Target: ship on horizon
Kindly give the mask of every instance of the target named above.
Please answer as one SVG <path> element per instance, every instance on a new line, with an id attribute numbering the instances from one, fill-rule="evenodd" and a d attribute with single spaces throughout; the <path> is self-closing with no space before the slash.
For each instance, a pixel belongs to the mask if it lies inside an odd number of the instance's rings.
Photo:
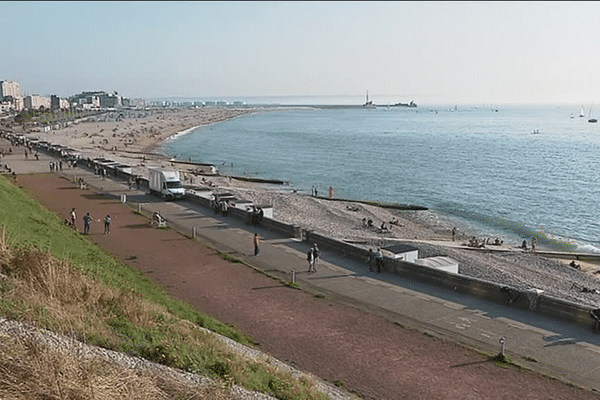
<path id="1" fill-rule="evenodd" d="M 393 104 L 388 104 L 387 107 L 408 107 L 413 108 L 417 107 L 417 104 L 412 101 L 409 103 L 401 103 L 401 102 Z M 367 90 L 366 95 L 366 100 L 364 104 L 363 103 L 363 107 L 372 108 L 374 108 L 378 106 L 372 102 L 374 101 L 370 100 L 369 99 L 369 95 Z"/>

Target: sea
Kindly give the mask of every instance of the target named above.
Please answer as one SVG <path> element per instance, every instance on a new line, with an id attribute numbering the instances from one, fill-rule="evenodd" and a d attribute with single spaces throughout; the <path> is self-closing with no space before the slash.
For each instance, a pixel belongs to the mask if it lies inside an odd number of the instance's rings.
<path id="1" fill-rule="evenodd" d="M 496 238 L 516 244 L 536 238 L 540 246 L 556 250 L 600 253 L 600 123 L 588 123 L 588 115 L 579 118 L 581 105 L 419 105 L 415 108 L 380 106 L 373 108 L 340 108 L 317 105 L 281 106 L 270 104 L 261 111 L 216 124 L 192 129 L 163 142 L 161 152 L 180 159 L 214 164 L 222 174 L 282 180 L 290 183 L 279 190 L 296 190 L 310 195 L 315 187 L 325 197 L 331 187 L 338 198 L 382 201 L 423 206 L 435 213 L 442 224 L 476 236 Z"/>

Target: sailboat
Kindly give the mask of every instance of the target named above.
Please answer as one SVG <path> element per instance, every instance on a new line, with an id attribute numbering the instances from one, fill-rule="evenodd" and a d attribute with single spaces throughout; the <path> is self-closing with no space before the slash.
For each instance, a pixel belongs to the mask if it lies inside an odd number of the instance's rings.
<path id="1" fill-rule="evenodd" d="M 592 104 L 590 107 L 589 117 L 588 122 L 591 123 L 596 123 L 599 121 L 596 119 L 591 117 L 592 113 L 592 109 L 593 103 Z"/>
<path id="2" fill-rule="evenodd" d="M 586 116 L 584 114 L 584 108 L 585 107 L 581 106 L 580 113 L 579 112 L 579 117 L 582 117 Z"/>
<path id="3" fill-rule="evenodd" d="M 376 107 L 374 103 L 373 105 L 372 99 L 370 102 L 368 92 L 367 90 L 366 95 L 366 101 L 364 105 L 362 106 L 370 108 L 374 108 Z"/>

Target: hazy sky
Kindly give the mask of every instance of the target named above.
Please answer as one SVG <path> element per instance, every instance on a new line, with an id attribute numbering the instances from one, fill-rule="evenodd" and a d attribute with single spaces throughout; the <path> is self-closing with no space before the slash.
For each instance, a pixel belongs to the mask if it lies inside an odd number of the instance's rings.
<path id="1" fill-rule="evenodd" d="M 374 100 L 379 95 L 392 95 L 404 100 L 485 103 L 600 103 L 600 2 L 225 2 L 151 2 L 0 2 L 0 12 L 3 21 L 0 39 L 0 80 L 17 80 L 24 94 L 57 94 L 61 96 L 92 90 L 116 91 L 127 97 L 201 97 L 363 95 L 367 89 Z"/>

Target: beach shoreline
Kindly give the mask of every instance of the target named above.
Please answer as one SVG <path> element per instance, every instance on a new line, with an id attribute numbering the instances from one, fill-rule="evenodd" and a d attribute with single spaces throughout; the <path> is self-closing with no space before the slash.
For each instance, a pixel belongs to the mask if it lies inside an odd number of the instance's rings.
<path id="1" fill-rule="evenodd" d="M 592 263 L 576 262 L 581 266 L 580 270 L 570 267 L 567 260 L 555 260 L 537 256 L 518 248 L 515 243 L 507 243 L 497 247 L 492 245 L 487 247 L 505 250 L 504 253 L 490 254 L 474 252 L 464 247 L 474 233 L 459 229 L 456 241 L 452 241 L 452 221 L 440 214 L 430 210 L 420 211 L 393 210 L 358 202 L 332 201 L 297 192 L 287 187 L 242 181 L 219 175 L 194 177 L 192 165 L 185 168 L 177 166 L 188 178 L 184 184 L 190 186 L 199 185 L 202 178 L 214 193 L 231 193 L 237 198 L 251 201 L 255 204 L 272 204 L 274 219 L 369 248 L 383 247 L 400 242 L 419 247 L 419 257 L 448 256 L 459 262 L 459 273 L 523 289 L 537 288 L 557 297 L 585 304 L 598 306 L 600 299 L 594 292 L 579 292 L 576 287 L 594 288 L 600 291 L 599 266 Z M 173 167 L 170 156 L 159 152 L 161 144 L 176 135 L 264 110 L 257 108 L 203 108 L 191 110 L 153 109 L 144 117 L 105 121 L 95 120 L 47 132 L 26 132 L 24 136 L 62 145 L 80 152 L 81 157 L 92 159 L 102 157 L 131 166 L 133 174 L 147 177 L 150 167 Z M 373 220 L 373 227 L 366 228 L 362 221 Z"/>

